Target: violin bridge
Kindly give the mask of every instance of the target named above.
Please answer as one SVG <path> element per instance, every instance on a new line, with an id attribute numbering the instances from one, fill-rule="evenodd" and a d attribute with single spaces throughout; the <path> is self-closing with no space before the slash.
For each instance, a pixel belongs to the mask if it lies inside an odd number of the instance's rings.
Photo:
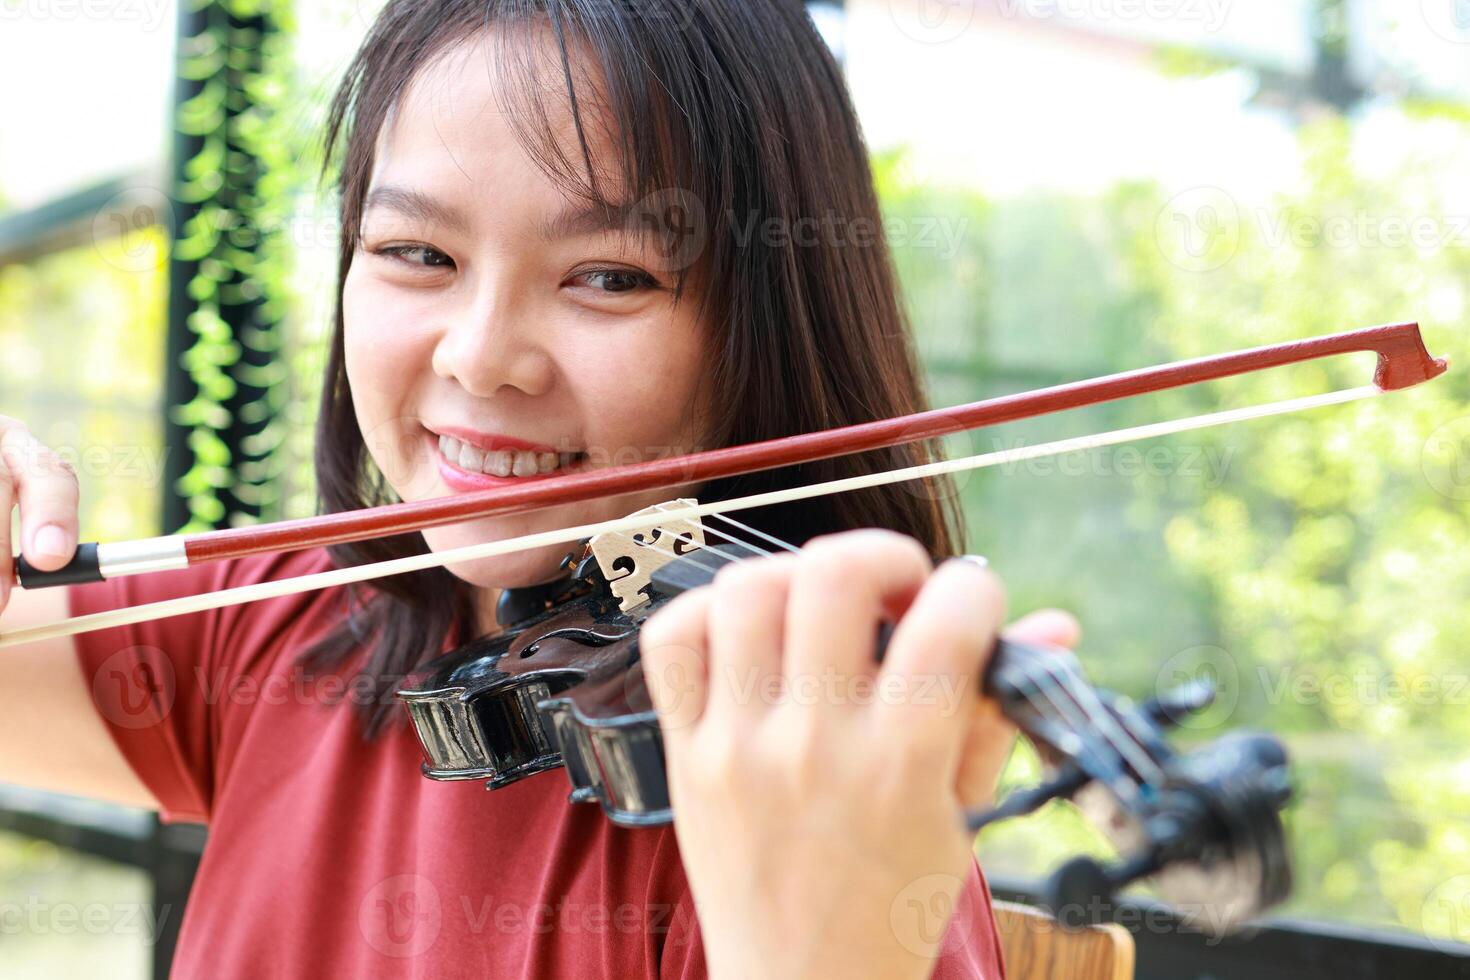
<path id="1" fill-rule="evenodd" d="M 648 590 L 652 574 L 661 567 L 690 552 L 705 547 L 703 528 L 698 519 L 684 519 L 633 532 L 612 532 L 592 537 L 589 546 L 624 613 L 629 613 L 650 600 Z M 634 516 L 653 514 L 674 507 L 696 506 L 699 501 L 685 498 L 640 510 Z"/>

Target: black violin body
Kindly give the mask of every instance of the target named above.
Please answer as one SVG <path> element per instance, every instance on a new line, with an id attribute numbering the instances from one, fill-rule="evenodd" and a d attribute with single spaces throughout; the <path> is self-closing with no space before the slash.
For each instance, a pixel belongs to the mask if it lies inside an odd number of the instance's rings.
<path id="1" fill-rule="evenodd" d="M 1037 746 L 1048 766 L 1048 779 L 971 818 L 972 828 L 1032 812 L 1051 799 L 1071 798 L 1128 858 L 1110 867 L 1083 857 L 1064 865 L 1050 882 L 1048 903 L 1064 925 L 1108 919 L 1116 890 L 1150 875 L 1193 925 L 1213 933 L 1225 932 L 1286 897 L 1290 887 L 1290 866 L 1279 812 L 1290 797 L 1285 750 L 1268 735 L 1231 735 L 1186 754 L 1173 751 L 1165 738 L 1166 728 L 1212 701 L 1213 691 L 1196 683 L 1140 706 L 1092 687 L 1071 652 L 999 641 L 983 683 L 1012 722 Z M 638 631 L 648 616 L 679 593 L 710 581 L 719 565 L 755 554 L 740 545 L 721 545 L 718 559 L 702 551 L 681 554 L 652 573 L 637 608 L 629 613 L 592 557 L 583 557 L 570 579 L 536 595 L 506 593 L 501 606 L 502 633 L 467 644 L 407 679 L 400 691 L 425 753 L 424 775 L 439 780 L 484 779 L 491 790 L 557 767 L 566 770 L 574 803 L 598 803 L 611 821 L 634 828 L 671 821 L 662 738 L 639 659 Z M 879 658 L 886 643 L 886 629 L 876 643 Z"/>
<path id="2" fill-rule="evenodd" d="M 572 783 L 571 802 L 599 802 L 610 819 L 623 826 L 647 826 L 670 822 L 661 734 L 640 667 L 637 640 L 639 622 L 622 612 L 599 572 L 585 566 L 551 608 L 508 626 L 503 633 L 475 641 L 446 655 L 428 669 L 407 677 L 397 697 L 405 703 L 425 754 L 424 775 L 437 780 L 484 779 L 493 790 L 546 770 L 564 767 Z"/>

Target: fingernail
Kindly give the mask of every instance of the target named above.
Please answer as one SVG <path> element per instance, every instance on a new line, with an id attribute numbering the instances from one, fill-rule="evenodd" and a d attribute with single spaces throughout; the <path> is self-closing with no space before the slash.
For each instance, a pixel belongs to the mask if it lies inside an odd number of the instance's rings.
<path id="1" fill-rule="evenodd" d="M 32 543 L 32 550 L 39 556 L 46 556 L 63 557 L 68 553 L 66 532 L 59 526 L 54 524 L 46 524 L 35 533 Z"/>
<path id="2" fill-rule="evenodd" d="M 981 567 L 989 567 L 990 563 L 986 557 L 979 555 L 974 555 L 969 554 L 958 556 L 959 560 L 966 561 L 977 565 Z"/>

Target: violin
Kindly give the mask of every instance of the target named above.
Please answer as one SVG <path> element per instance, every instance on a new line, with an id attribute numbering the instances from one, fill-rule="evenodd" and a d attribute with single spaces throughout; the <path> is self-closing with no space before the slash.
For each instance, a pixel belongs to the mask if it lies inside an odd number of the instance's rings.
<path id="1" fill-rule="evenodd" d="M 677 595 L 710 582 L 723 565 L 765 555 L 765 549 L 726 530 L 719 545 L 706 542 L 707 527 L 686 519 L 631 533 L 612 532 L 588 540 L 563 563 L 572 573 L 555 586 L 504 592 L 497 613 L 503 632 L 467 644 L 406 679 L 397 696 L 406 706 L 425 755 L 423 774 L 437 780 L 483 779 L 493 791 L 549 769 L 564 768 L 571 785 L 570 803 L 597 803 L 609 819 L 622 826 L 647 828 L 672 821 L 663 744 L 639 655 L 639 627 Z M 1234 734 L 1183 754 L 1167 743 L 1166 729 L 1212 702 L 1212 687 L 1197 681 L 1139 706 L 1093 687 L 1071 652 L 1000 639 L 992 655 L 981 688 L 1040 750 L 1048 768 L 1045 781 L 967 817 L 972 830 L 1029 813 L 1052 799 L 1073 799 L 1128 857 L 1108 867 L 1082 856 L 1061 867 L 1048 882 L 1044 902 L 1062 923 L 1074 926 L 1107 918 L 1118 890 L 1149 875 L 1190 924 L 1213 933 L 1225 932 L 1284 899 L 1290 891 L 1290 864 L 1280 813 L 1291 797 L 1286 752 L 1280 742 L 1266 734 Z M 767 534 L 727 519 L 738 532 L 781 545 Z M 875 658 L 882 659 L 889 629 L 875 637 Z M 693 503 L 686 500 L 648 509 L 649 516 Z"/>
<path id="2" fill-rule="evenodd" d="M 484 779 L 492 790 L 554 768 L 567 772 L 573 803 L 596 802 L 613 822 L 636 828 L 671 820 L 661 734 L 639 661 L 638 629 L 664 603 L 709 581 L 720 566 L 792 547 L 728 515 L 748 509 L 1352 402 L 1419 385 L 1444 373 L 1447 362 L 1428 353 L 1415 323 L 1400 323 L 1182 361 L 917 414 L 672 458 L 559 476 L 515 486 L 261 526 L 82 547 L 66 568 L 43 573 L 17 560 L 17 583 L 27 589 L 164 570 L 244 555 L 312 548 L 610 496 L 678 487 L 779 467 L 936 438 L 945 434 L 1352 352 L 1376 355 L 1371 385 L 713 502 L 674 501 L 616 520 L 548 530 L 513 538 L 84 616 L 0 634 L 0 647 L 561 544 L 574 545 L 557 583 L 503 592 L 497 614 L 502 631 L 446 654 L 405 680 L 399 692 L 423 749 L 425 775 L 439 780 Z M 1141 704 L 1093 687 L 1070 653 L 1000 640 L 980 683 L 1037 748 L 1047 768 L 1043 781 L 967 818 L 973 829 L 1028 813 L 1052 799 L 1072 799 L 1126 856 L 1108 865 L 1081 857 L 1065 864 L 1050 880 L 1047 902 L 1065 924 L 1105 918 L 1116 890 L 1150 876 L 1190 924 L 1214 934 L 1227 931 L 1285 898 L 1292 878 L 1280 813 L 1291 796 L 1285 749 L 1267 734 L 1235 733 L 1185 752 L 1169 745 L 1167 730 L 1211 701 L 1211 689 L 1196 682 Z M 882 657 L 887 634 L 878 632 L 873 656 Z"/>

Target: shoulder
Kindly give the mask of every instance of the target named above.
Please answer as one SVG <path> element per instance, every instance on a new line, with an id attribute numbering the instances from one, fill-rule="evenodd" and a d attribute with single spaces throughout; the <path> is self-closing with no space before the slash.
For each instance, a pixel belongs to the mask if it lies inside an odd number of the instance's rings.
<path id="1" fill-rule="evenodd" d="M 312 588 L 260 600 L 228 604 L 219 610 L 218 628 L 221 640 L 249 638 L 251 646 L 262 647 L 290 632 L 324 630 L 341 621 L 348 611 L 348 591 L 339 585 L 325 588 Z M 214 594 L 233 593 L 235 598 L 246 598 L 247 594 L 236 591 L 278 582 L 286 583 L 333 570 L 334 564 L 325 548 L 314 548 L 294 552 L 253 555 L 217 563 L 218 567 L 207 571 L 203 589 Z"/>
<path id="2" fill-rule="evenodd" d="M 235 697 L 245 684 L 262 684 L 288 667 L 291 653 L 342 617 L 336 613 L 345 598 L 339 589 L 234 604 L 227 601 L 200 611 L 168 615 L 167 607 L 144 610 L 133 622 L 82 632 L 75 637 L 76 654 L 96 707 L 126 757 L 170 819 L 208 820 L 213 812 L 217 787 L 259 699 Z M 129 576 L 68 588 L 73 615 L 144 606 L 197 595 L 236 599 L 223 593 L 326 570 L 332 564 L 326 552 L 317 550 L 220 561 L 169 572 Z"/>
<path id="3" fill-rule="evenodd" d="M 77 637 L 84 658 L 140 643 L 164 648 L 174 656 L 205 662 L 218 661 L 225 651 L 265 651 L 293 631 L 321 629 L 341 620 L 347 613 L 346 589 L 328 588 L 250 601 L 223 601 L 202 611 L 153 618 L 119 629 L 109 629 Z M 71 615 L 79 616 L 128 607 L 144 606 L 190 596 L 213 596 L 220 600 L 245 600 L 250 594 L 237 591 L 327 571 L 334 566 L 326 549 L 314 548 L 295 552 L 257 555 L 206 563 L 180 570 L 131 576 L 69 588 Z"/>
<path id="4" fill-rule="evenodd" d="M 298 577 L 328 570 L 333 564 L 325 548 L 313 548 L 294 552 L 255 555 L 198 564 L 184 569 L 135 575 L 71 587 L 72 605 L 77 612 L 147 602 L 155 602 L 184 596 L 217 593 L 233 588 Z"/>

